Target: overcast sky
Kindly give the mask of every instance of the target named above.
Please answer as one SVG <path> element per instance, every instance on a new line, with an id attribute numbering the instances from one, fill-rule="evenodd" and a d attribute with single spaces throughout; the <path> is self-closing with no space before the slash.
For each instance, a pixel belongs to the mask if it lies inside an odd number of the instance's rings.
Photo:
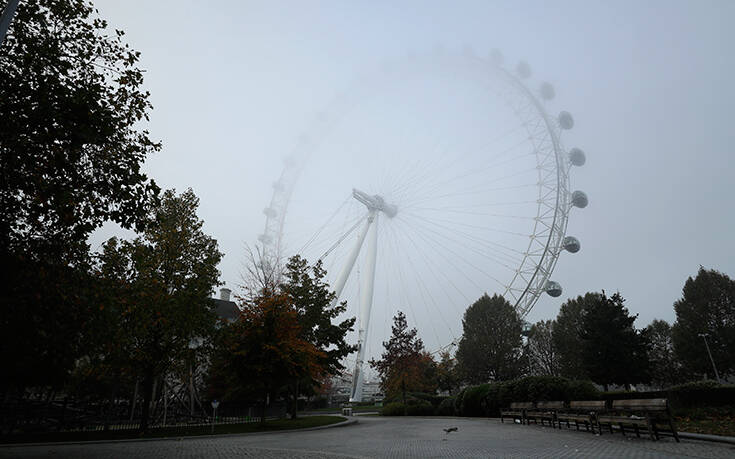
<path id="1" fill-rule="evenodd" d="M 560 299 L 543 296 L 529 316 L 530 321 L 553 318 L 564 299 L 591 291 L 621 291 L 641 328 L 657 317 L 674 322 L 673 302 L 679 298 L 684 281 L 702 265 L 735 275 L 733 191 L 735 130 L 732 126 L 732 109 L 735 103 L 734 1 L 567 2 L 273 1 L 268 2 L 97 0 L 96 5 L 112 27 L 125 29 L 128 42 L 140 52 L 153 107 L 149 128 L 153 138 L 163 140 L 164 150 L 149 159 L 145 169 L 163 188 L 193 188 L 201 200 L 200 215 L 226 255 L 220 268 L 228 288 L 239 285 L 245 243 L 252 245 L 263 230 L 266 208 L 286 157 L 304 134 L 313 136 L 313 122 L 342 90 L 356 95 L 361 111 L 347 113 L 314 156 L 297 185 L 288 235 L 303 221 L 306 235 L 336 209 L 326 197 L 333 195 L 339 205 L 357 184 L 349 168 L 359 163 L 356 177 L 370 179 L 367 191 L 388 194 L 401 185 L 401 168 L 448 150 L 470 150 L 484 141 L 481 123 L 498 132 L 505 119 L 493 108 L 483 112 L 485 92 L 470 79 L 454 78 L 446 97 L 455 95 L 453 112 L 440 116 L 428 104 L 446 106 L 440 80 L 416 87 L 409 78 L 368 96 L 352 88 L 387 62 L 406 62 L 406 56 L 431 56 L 439 48 L 452 55 L 470 47 L 477 57 L 487 57 L 494 47 L 502 51 L 508 68 L 525 59 L 533 70 L 529 88 L 547 80 L 554 85 L 557 97 L 546 106 L 551 115 L 565 109 L 574 115 L 575 127 L 562 135 L 565 148 L 578 146 L 587 152 L 587 165 L 572 170 L 571 187 L 588 193 L 590 206 L 571 211 L 568 232 L 580 238 L 583 250 L 576 254 L 562 253 L 553 276 L 565 289 Z M 415 308 L 412 315 L 429 348 L 448 338 L 445 327 L 461 334 L 457 307 L 441 319 L 428 304 L 445 296 L 465 304 L 446 284 L 433 301 L 407 298 L 392 297 L 378 285 L 395 274 L 377 275 L 373 339 L 378 343 L 389 335 L 389 316 L 397 309 Z M 461 281 L 454 269 L 444 264 L 446 274 L 422 273 L 424 284 Z M 108 225 L 93 237 L 94 246 L 118 231 Z M 404 275 L 421 274 L 424 263 L 416 258 Z M 370 167 L 395 163 L 384 177 Z M 395 252 L 384 244 L 379 252 L 385 262 Z M 399 142 L 396 126 L 412 133 Z M 423 145 L 435 133 L 440 147 Z M 373 159 L 364 157 L 368 149 L 380 150 Z M 488 281 L 486 289 L 491 294 L 498 289 Z M 340 229 L 350 219 L 339 215 Z M 379 353 L 379 344 L 373 344 L 371 354 Z M 379 244 L 391 239 L 381 233 Z M 423 130 L 412 130 L 414 120 Z"/>

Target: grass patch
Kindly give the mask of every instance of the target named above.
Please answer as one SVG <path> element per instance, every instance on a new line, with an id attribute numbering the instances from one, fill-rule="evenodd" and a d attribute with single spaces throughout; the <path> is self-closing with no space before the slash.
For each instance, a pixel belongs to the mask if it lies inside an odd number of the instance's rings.
<path id="1" fill-rule="evenodd" d="M 675 419 L 678 430 L 695 433 L 730 436 L 735 436 L 735 406 L 724 406 L 718 407 L 695 408 L 676 413 Z"/>
<path id="2" fill-rule="evenodd" d="M 176 438 L 192 436 L 212 435 L 212 426 L 180 426 L 178 427 L 152 428 L 147 433 L 142 435 L 138 432 L 130 430 L 114 431 L 96 431 L 33 433 L 17 434 L 0 438 L 0 443 L 64 442 L 114 440 L 152 438 Z M 310 428 L 333 424 L 347 420 L 342 416 L 305 416 L 293 420 L 289 419 L 269 420 L 263 425 L 257 422 L 253 423 L 216 425 L 214 429 L 214 434 L 226 434 L 249 433 Z"/>

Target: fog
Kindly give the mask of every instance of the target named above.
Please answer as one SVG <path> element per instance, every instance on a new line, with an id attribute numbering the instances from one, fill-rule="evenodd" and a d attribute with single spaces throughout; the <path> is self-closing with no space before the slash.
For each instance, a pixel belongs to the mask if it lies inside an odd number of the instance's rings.
<path id="1" fill-rule="evenodd" d="M 554 318 L 562 301 L 589 291 L 620 291 L 641 328 L 655 318 L 674 321 L 673 302 L 679 298 L 684 281 L 702 265 L 735 275 L 735 217 L 732 210 L 735 136 L 730 113 L 735 104 L 733 34 L 735 6 L 732 2 L 427 2 L 211 2 L 98 0 L 96 5 L 112 27 L 125 29 L 128 42 L 139 51 L 154 109 L 148 129 L 165 147 L 145 164 L 146 171 L 164 188 L 193 188 L 201 200 L 200 215 L 226 255 L 219 269 L 228 287 L 238 289 L 246 245 L 254 245 L 264 230 L 266 209 L 287 158 L 305 158 L 290 201 L 283 234 L 284 256 L 298 251 L 314 262 L 366 213 L 365 206 L 350 197 L 352 187 L 382 196 L 400 209 L 394 220 L 380 215 L 374 302 L 367 356 L 377 356 L 390 333 L 390 317 L 400 308 L 432 351 L 460 336 L 462 311 L 483 293 L 502 293 L 526 245 L 537 209 L 536 160 L 522 121 L 506 102 L 506 88 L 461 65 L 469 59 L 488 61 L 492 49 L 500 49 L 509 72 L 522 60 L 529 63 L 533 74 L 522 82 L 537 95 L 541 82 L 551 82 L 557 95 L 544 106 L 553 118 L 563 109 L 574 115 L 574 128 L 562 133 L 563 148 L 581 147 L 587 154 L 586 165 L 570 170 L 571 190 L 584 190 L 591 199 L 588 208 L 570 210 L 567 233 L 580 239 L 583 249 L 575 254 L 562 252 L 552 277 L 564 287 L 560 298 L 543 295 L 527 317 L 529 321 Z M 353 232 L 323 260 L 333 281 L 355 239 Z M 358 313 L 358 278 L 364 275 L 360 258 L 344 291 L 351 316 Z M 122 231 L 108 224 L 92 237 L 93 246 Z"/>

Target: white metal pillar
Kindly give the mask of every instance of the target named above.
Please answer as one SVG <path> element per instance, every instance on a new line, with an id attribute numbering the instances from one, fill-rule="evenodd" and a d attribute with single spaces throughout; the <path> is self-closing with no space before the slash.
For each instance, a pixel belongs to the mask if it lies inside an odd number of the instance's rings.
<path id="1" fill-rule="evenodd" d="M 338 302 L 343 289 L 358 256 L 365 238 L 377 215 L 377 210 L 371 209 L 368 214 L 366 222 L 359 234 L 356 242 L 346 261 L 342 271 L 335 282 L 334 287 L 336 296 L 334 300 L 334 303 Z"/>
<path id="2" fill-rule="evenodd" d="M 365 344 L 368 334 L 373 297 L 377 252 L 378 214 L 374 213 L 374 223 L 370 229 L 370 237 L 369 237 L 364 269 L 363 285 L 361 286 L 360 313 L 358 325 L 358 344 L 356 365 L 353 374 L 352 390 L 350 401 L 358 402 L 362 401 L 363 365 L 365 350 Z"/>

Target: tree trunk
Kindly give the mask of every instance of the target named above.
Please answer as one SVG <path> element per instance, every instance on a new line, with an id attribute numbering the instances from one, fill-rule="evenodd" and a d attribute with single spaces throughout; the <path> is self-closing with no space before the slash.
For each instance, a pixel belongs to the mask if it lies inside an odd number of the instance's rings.
<path id="1" fill-rule="evenodd" d="M 137 402 L 138 397 L 139 385 L 140 381 L 137 377 L 136 380 L 133 397 L 131 403 L 130 413 L 129 418 L 130 422 L 132 422 L 134 418 L 135 410 Z"/>
<path id="2" fill-rule="evenodd" d="M 406 390 L 405 379 L 404 377 L 401 381 L 402 396 L 404 416 L 408 415 L 407 414 L 406 395 Z"/>
<path id="3" fill-rule="evenodd" d="M 606 382 L 604 385 L 603 383 L 604 389 L 605 390 L 603 391 L 608 392 L 608 385 Z"/>
<path id="4" fill-rule="evenodd" d="M 267 389 L 264 391 L 262 403 L 260 420 L 260 424 L 263 425 L 265 424 L 266 412 L 266 408 L 268 396 L 268 391 Z"/>
<path id="5" fill-rule="evenodd" d="M 140 428 L 140 432 L 143 433 L 147 432 L 150 412 L 150 406 L 153 394 L 154 379 L 153 370 L 151 369 L 144 370 L 143 385 L 143 400 L 141 421 Z"/>
<path id="6" fill-rule="evenodd" d="M 291 419 L 297 419 L 298 404 L 299 386 L 299 382 L 300 381 L 296 380 L 292 387 L 292 402 L 290 411 L 290 415 Z"/>

